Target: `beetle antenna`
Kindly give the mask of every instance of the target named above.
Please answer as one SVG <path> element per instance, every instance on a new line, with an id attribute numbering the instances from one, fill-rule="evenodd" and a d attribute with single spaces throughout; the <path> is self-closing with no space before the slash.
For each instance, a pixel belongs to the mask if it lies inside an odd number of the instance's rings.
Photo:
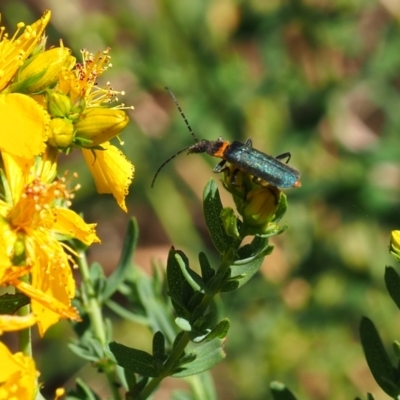
<path id="1" fill-rule="evenodd" d="M 188 149 L 190 147 L 187 147 L 179 151 L 165 161 L 157 170 L 155 174 L 151 184 L 151 188 L 153 188 L 155 181 L 161 169 L 168 163 L 178 155 L 182 153 L 184 151 Z"/>
<path id="2" fill-rule="evenodd" d="M 175 96 L 171 90 L 167 87 L 164 88 L 169 92 L 169 93 L 172 98 L 182 117 L 189 131 L 193 137 L 196 142 L 200 142 L 199 141 L 194 133 L 194 132 L 191 127 L 177 100 Z"/>

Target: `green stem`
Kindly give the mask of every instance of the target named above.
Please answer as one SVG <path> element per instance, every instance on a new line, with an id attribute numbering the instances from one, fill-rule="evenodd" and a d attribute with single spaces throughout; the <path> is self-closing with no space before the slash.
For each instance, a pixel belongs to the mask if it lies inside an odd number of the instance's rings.
<path id="1" fill-rule="evenodd" d="M 159 376 L 151 380 L 146 386 L 140 394 L 140 399 L 143 400 L 147 398 L 154 391 L 164 378 L 168 377 L 171 373 L 173 369 L 180 357 L 184 351 L 190 340 L 187 332 L 184 333 L 173 349 L 164 366 L 163 371 Z"/>
<path id="2" fill-rule="evenodd" d="M 80 252 L 79 256 L 77 259 L 77 263 L 79 267 L 82 278 L 82 299 L 83 305 L 89 316 L 93 329 L 95 336 L 103 346 L 106 344 L 106 337 L 102 315 L 101 306 L 98 301 L 94 288 L 90 279 L 89 266 L 88 267 L 86 256 L 84 252 Z"/>
<path id="3" fill-rule="evenodd" d="M 33 354 L 32 349 L 32 341 L 31 328 L 29 327 L 27 328 L 19 331 L 18 334 L 19 350 L 26 356 L 32 357 Z M 30 314 L 30 304 L 27 304 L 19 309 L 18 311 L 18 315 L 21 316 L 25 316 L 29 314 Z"/>
<path id="4" fill-rule="evenodd" d="M 18 336 L 19 348 L 22 353 L 27 356 L 32 357 L 33 353 L 32 348 L 32 341 L 31 328 L 29 327 L 19 331 Z M 18 316 L 25 316 L 30 314 L 31 310 L 30 303 L 18 309 Z M 20 278 L 24 283 L 30 283 L 30 279 L 31 279 L 29 274 L 28 274 Z"/>
<path id="5" fill-rule="evenodd" d="M 90 278 L 89 268 L 86 257 L 85 252 L 80 252 L 77 261 L 82 278 L 81 289 L 82 294 L 81 298 L 83 306 L 87 313 L 91 322 L 91 325 L 95 338 L 97 338 L 102 346 L 106 346 L 107 342 L 105 327 L 102 314 L 102 306 L 97 296 L 91 281 Z M 107 363 L 107 360 L 104 360 L 103 369 L 106 375 L 110 390 L 114 400 L 122 400 L 121 394 L 120 394 L 116 385 L 115 386 L 116 378 L 114 362 Z"/>

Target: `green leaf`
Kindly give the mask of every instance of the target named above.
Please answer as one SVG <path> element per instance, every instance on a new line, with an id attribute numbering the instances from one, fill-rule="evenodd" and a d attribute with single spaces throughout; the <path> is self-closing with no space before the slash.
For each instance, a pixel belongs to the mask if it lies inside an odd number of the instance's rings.
<path id="1" fill-rule="evenodd" d="M 226 281 L 221 285 L 220 292 L 229 292 L 235 290 L 239 287 L 239 282 L 241 281 L 236 279 L 233 279 Z M 246 276 L 245 274 L 243 277 Z"/>
<path id="2" fill-rule="evenodd" d="M 133 391 L 137 384 L 137 381 L 135 373 L 126 369 L 123 369 L 124 378 L 125 380 L 129 391 Z"/>
<path id="3" fill-rule="evenodd" d="M 190 314 L 187 309 L 186 306 L 194 292 L 190 285 L 186 281 L 179 264 L 175 256 L 178 252 L 172 247 L 168 255 L 167 266 L 167 273 L 168 293 L 171 298 L 173 306 L 175 310 L 178 315 L 185 318 L 189 318 Z M 183 252 L 179 252 L 180 255 L 184 263 L 188 263 L 188 259 Z"/>
<path id="4" fill-rule="evenodd" d="M 227 235 L 236 239 L 240 239 L 240 234 L 238 228 L 238 219 L 235 214 L 233 209 L 230 207 L 225 207 L 221 212 L 220 216 L 226 233 L 227 233 Z"/>
<path id="5" fill-rule="evenodd" d="M 271 392 L 274 399 L 275 400 L 297 400 L 295 396 L 293 394 L 284 384 L 280 382 L 274 381 L 275 382 L 271 382 L 270 387 Z"/>
<path id="6" fill-rule="evenodd" d="M 204 190 L 203 197 L 203 208 L 205 220 L 211 239 L 218 252 L 222 254 L 230 247 L 232 240 L 226 233 L 221 219 L 222 205 L 217 185 L 212 178 L 207 184 Z"/>
<path id="7" fill-rule="evenodd" d="M 214 340 L 204 342 L 199 345 L 193 345 L 193 348 L 190 352 L 186 357 L 195 357 L 194 361 L 191 362 L 183 367 L 179 368 L 179 372 L 173 373 L 173 377 L 186 377 L 192 375 L 194 375 L 212 368 L 213 367 L 220 362 L 225 358 L 225 353 L 223 347 L 224 340 L 218 339 L 212 339 Z"/>
<path id="8" fill-rule="evenodd" d="M 129 222 L 127 231 L 124 242 L 120 260 L 114 272 L 110 275 L 106 281 L 106 286 L 102 295 L 102 300 L 104 301 L 111 297 L 123 280 L 125 276 L 128 269 L 132 268 L 132 264 L 133 254 L 136 248 L 137 243 L 139 234 L 138 225 L 136 219 L 132 218 Z"/>
<path id="9" fill-rule="evenodd" d="M 127 347 L 127 346 L 115 342 L 111 342 L 109 345 L 110 350 L 114 356 L 117 364 L 123 368 L 141 375 L 149 377 L 157 377 L 159 373 L 155 365 L 155 361 L 156 361 L 152 355 L 144 351 Z"/>
<path id="10" fill-rule="evenodd" d="M 99 400 L 101 399 L 84 381 L 77 377 L 76 382 L 76 388 L 71 390 L 67 390 L 67 400 Z"/>
<path id="11" fill-rule="evenodd" d="M 390 396 L 395 397 L 399 395 L 400 391 L 396 384 L 396 370 L 392 365 L 382 343 L 378 333 L 373 323 L 370 319 L 363 317 L 360 326 L 360 336 L 361 342 L 367 362 L 373 376 L 380 387 Z"/>
<path id="12" fill-rule="evenodd" d="M 400 310 L 400 277 L 393 267 L 389 266 L 387 266 L 385 270 L 385 274 L 384 277 L 387 290 L 392 299 Z"/>
<path id="13" fill-rule="evenodd" d="M 181 269 L 183 275 L 186 281 L 187 281 L 194 291 L 205 293 L 205 285 L 201 277 L 196 272 L 191 269 L 190 269 L 187 258 L 186 259 L 186 263 L 182 258 L 179 253 L 175 253 L 175 258 L 177 262 Z"/>
<path id="14" fill-rule="evenodd" d="M 8 314 L 11 315 L 15 313 L 21 307 L 30 303 L 30 298 L 25 295 L 21 293 L 18 293 L 12 294 L 7 293 L 1 296 L 0 297 L 0 315 L 4 314 Z"/>
<path id="15" fill-rule="evenodd" d="M 279 222 L 287 211 L 287 199 L 286 195 L 282 192 L 280 192 L 280 194 L 278 206 L 276 211 L 275 212 L 275 217 L 274 222 Z"/>
<path id="16" fill-rule="evenodd" d="M 191 339 L 196 343 L 199 343 L 205 340 L 209 341 L 215 339 L 215 338 L 224 339 L 226 336 L 229 330 L 230 326 L 230 322 L 228 319 L 224 319 L 218 323 L 210 332 L 205 335 L 201 337 Z"/>
<path id="17" fill-rule="evenodd" d="M 165 338 L 162 332 L 158 331 L 154 334 L 153 339 L 153 357 L 158 360 L 163 362 L 164 361 L 166 357 L 165 352 Z"/>
<path id="18" fill-rule="evenodd" d="M 203 281 L 207 284 L 209 280 L 213 278 L 215 274 L 215 271 L 211 266 L 205 254 L 206 253 L 200 252 L 199 255 L 199 262 Z"/>

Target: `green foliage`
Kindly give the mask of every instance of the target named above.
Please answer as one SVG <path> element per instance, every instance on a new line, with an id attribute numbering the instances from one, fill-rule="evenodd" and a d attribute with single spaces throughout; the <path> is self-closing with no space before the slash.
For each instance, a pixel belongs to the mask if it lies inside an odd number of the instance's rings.
<path id="1" fill-rule="evenodd" d="M 393 366 L 386 352 L 378 332 L 373 322 L 364 316 L 360 325 L 360 337 L 362 346 L 365 354 L 366 360 L 373 376 L 378 384 L 384 391 L 387 394 L 394 399 L 398 399 L 400 395 L 400 362 L 397 360 L 397 366 Z M 391 297 L 397 306 L 399 306 L 400 281 L 400 277 L 393 267 L 388 266 L 385 271 L 385 279 L 386 287 Z M 399 341 L 395 341 L 393 345 L 394 352 L 400 361 Z"/>
<path id="2" fill-rule="evenodd" d="M 88 321 L 75 326 L 78 337 L 70 347 L 78 356 L 95 364 L 99 370 L 105 372 L 115 387 L 123 385 L 129 399 L 146 399 L 167 376 L 186 378 L 208 371 L 225 358 L 224 343 L 230 327 L 229 319 L 220 317 L 216 307 L 215 296 L 220 293 L 235 290 L 242 286 L 258 271 L 265 256 L 272 252 L 268 237 L 284 232 L 271 220 L 272 229 L 254 237 L 250 243 L 241 245 L 246 233 L 246 225 L 230 212 L 224 212 L 218 188 L 212 179 L 204 189 L 204 211 L 206 223 L 220 256 L 220 262 L 214 268 L 204 252 L 199 254 L 199 266 L 200 274 L 190 267 L 188 258 L 182 251 L 171 248 L 168 256 L 165 281 L 156 273 L 146 277 L 136 268 L 132 268 L 131 262 L 138 238 L 138 228 L 135 219 L 129 223 L 120 263 L 107 280 L 99 264 L 93 265 L 90 271 L 90 280 L 83 286 L 77 306 Z M 152 353 L 113 341 L 110 327 L 100 336 L 95 326 L 99 310 L 95 307 L 107 305 L 120 315 L 150 327 L 153 332 Z M 143 307 L 141 319 L 134 311 L 124 310 L 111 300 L 111 296 L 118 292 L 134 305 Z M 241 226 L 234 239 L 228 234 L 231 224 L 226 222 L 235 218 Z M 116 366 L 123 369 L 123 379 L 118 378 Z M 173 308 L 169 308 L 165 294 L 165 283 L 167 287 L 167 294 Z M 86 390 L 83 386 L 79 391 Z M 287 201 L 282 196 L 281 201 Z"/>

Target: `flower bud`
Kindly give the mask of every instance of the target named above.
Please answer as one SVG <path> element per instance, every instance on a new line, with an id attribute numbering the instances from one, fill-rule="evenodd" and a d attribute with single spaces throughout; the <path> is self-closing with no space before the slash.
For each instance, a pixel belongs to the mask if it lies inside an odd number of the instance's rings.
<path id="1" fill-rule="evenodd" d="M 119 134 L 125 127 L 128 123 L 129 119 L 125 112 L 119 109 L 112 109 L 97 107 L 99 108 L 89 108 L 82 114 L 80 119 L 74 126 L 76 130 L 76 135 L 77 139 L 81 138 L 92 141 L 88 147 L 97 146 L 108 141 Z"/>
<path id="2" fill-rule="evenodd" d="M 49 127 L 49 135 L 48 142 L 52 147 L 61 148 L 68 148 L 72 144 L 74 136 L 74 128 L 72 122 L 67 119 L 63 118 L 54 118 L 50 120 Z"/>
<path id="3" fill-rule="evenodd" d="M 253 189 L 248 193 L 244 202 L 242 210 L 238 210 L 242 215 L 244 223 L 249 226 L 261 228 L 265 227 L 273 218 L 277 210 L 279 201 L 280 193 L 281 193 L 279 189 L 270 185 L 263 187 L 261 186 Z"/>
<path id="4" fill-rule="evenodd" d="M 38 54 L 27 61 L 26 66 L 22 67 L 17 83 L 13 87 L 13 91 L 24 91 L 30 93 L 35 93 L 40 92 L 49 87 L 53 86 L 58 80 L 59 74 L 62 68 L 66 68 L 67 70 L 71 70 L 75 64 L 76 60 L 70 53 L 71 52 L 68 48 L 62 47 L 57 47 Z"/>
<path id="5" fill-rule="evenodd" d="M 255 179 L 255 177 L 239 169 L 234 165 L 228 164 L 225 170 L 225 176 L 223 182 L 224 186 L 232 195 L 238 212 L 242 217 L 244 228 L 248 234 L 264 234 L 276 226 L 276 222 L 283 216 L 286 210 L 286 196 L 277 188 L 264 181 Z"/>
<path id="6" fill-rule="evenodd" d="M 60 117 L 58 118 L 68 117 L 71 111 L 71 103 L 70 98 L 61 93 L 51 92 L 48 97 L 47 104 L 48 111 L 52 117 Z"/>
<path id="7" fill-rule="evenodd" d="M 400 262 L 400 232 L 399 230 L 395 230 L 391 232 L 391 237 L 389 250 L 392 255 Z"/>

